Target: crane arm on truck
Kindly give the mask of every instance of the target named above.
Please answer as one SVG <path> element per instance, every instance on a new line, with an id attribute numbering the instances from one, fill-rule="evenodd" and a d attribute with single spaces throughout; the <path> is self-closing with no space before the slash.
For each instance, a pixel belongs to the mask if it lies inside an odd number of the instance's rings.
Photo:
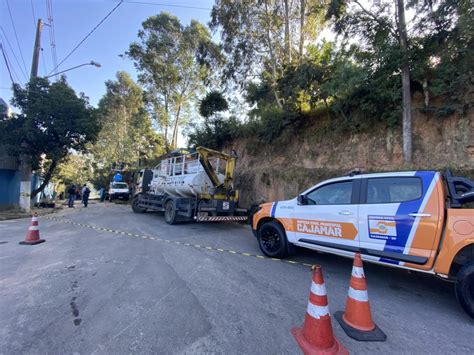
<path id="1" fill-rule="evenodd" d="M 199 160 L 204 169 L 204 170 L 211 181 L 216 191 L 215 197 L 222 195 L 222 197 L 235 197 L 237 192 L 233 190 L 233 179 L 236 161 L 236 157 L 228 154 L 223 153 L 207 148 L 199 147 L 195 149 L 199 154 Z M 225 169 L 224 178 L 224 182 L 221 183 L 213 167 L 210 162 L 211 157 L 218 158 L 224 160 L 226 164 Z"/>

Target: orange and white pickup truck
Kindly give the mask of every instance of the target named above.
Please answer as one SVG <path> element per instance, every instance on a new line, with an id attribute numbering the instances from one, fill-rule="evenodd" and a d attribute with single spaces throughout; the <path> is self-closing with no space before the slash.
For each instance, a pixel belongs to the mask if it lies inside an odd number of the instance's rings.
<path id="1" fill-rule="evenodd" d="M 421 171 L 366 174 L 354 174 L 324 181 L 305 191 L 295 199 L 262 204 L 254 215 L 252 227 L 262 252 L 269 257 L 282 258 L 290 255 L 296 246 L 348 257 L 352 257 L 359 251 L 365 261 L 432 274 L 455 282 L 455 291 L 460 304 L 469 315 L 474 318 L 474 209 L 465 207 L 474 201 L 474 181 L 460 177 L 453 177 L 449 170 L 444 174 L 434 171 Z"/>

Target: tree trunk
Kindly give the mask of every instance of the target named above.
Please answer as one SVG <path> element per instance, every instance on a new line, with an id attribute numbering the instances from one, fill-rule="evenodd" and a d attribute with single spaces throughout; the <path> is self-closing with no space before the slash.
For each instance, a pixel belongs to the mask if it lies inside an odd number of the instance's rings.
<path id="1" fill-rule="evenodd" d="M 410 78 L 408 50 L 407 35 L 404 4 L 403 0 L 397 0 L 398 24 L 400 46 L 402 58 L 401 64 L 402 84 L 403 114 L 403 155 L 405 163 L 412 163 L 412 122 L 411 101 Z"/>
<path id="2" fill-rule="evenodd" d="M 425 107 L 428 107 L 429 105 L 430 96 L 429 95 L 428 80 L 425 78 L 423 81 L 423 87 L 424 101 Z"/>
<path id="3" fill-rule="evenodd" d="M 48 170 L 44 177 L 43 183 L 36 189 L 31 193 L 31 199 L 35 198 L 37 194 L 43 191 L 44 189 L 48 184 L 49 183 L 53 173 L 58 164 L 57 160 L 52 160 L 51 165 L 50 165 Z"/>
<path id="4" fill-rule="evenodd" d="M 165 110 L 166 118 L 164 134 L 165 146 L 165 152 L 169 153 L 168 135 L 169 117 L 169 109 L 168 98 L 166 94 L 164 99 L 165 101 Z"/>
<path id="5" fill-rule="evenodd" d="M 304 40 L 304 32 L 305 12 L 305 4 L 306 0 L 300 0 L 300 29 L 299 48 L 299 63 L 301 64 L 303 58 Z"/>
<path id="6" fill-rule="evenodd" d="M 276 60 L 273 49 L 271 36 L 270 33 L 270 28 L 271 27 L 267 26 L 266 31 L 266 39 L 267 39 L 270 58 L 272 71 L 272 90 L 278 107 L 282 110 L 283 106 L 280 100 L 277 89 L 277 84 L 276 79 L 277 73 L 276 64 Z M 269 13 L 268 10 L 268 3 L 266 0 L 265 5 L 266 13 L 267 17 Z"/>
<path id="7" fill-rule="evenodd" d="M 26 212 L 30 212 L 31 206 L 31 156 L 27 154 L 23 153 L 20 156 L 20 163 L 19 167 L 20 175 L 20 191 L 19 204 L 21 209 Z M 27 149 L 28 145 L 25 141 L 21 145 L 23 149 Z"/>
<path id="8" fill-rule="evenodd" d="M 284 8 L 285 14 L 284 18 L 285 22 L 285 32 L 284 36 L 285 46 L 285 57 L 286 63 L 290 63 L 291 61 L 291 56 L 290 35 L 290 28 L 289 11 L 289 7 L 288 0 L 284 0 Z"/>
<path id="9" fill-rule="evenodd" d="M 179 119 L 181 108 L 181 103 L 180 103 L 177 109 L 176 118 L 173 131 L 172 143 L 172 147 L 175 148 L 177 148 L 177 139 L 179 124 Z"/>

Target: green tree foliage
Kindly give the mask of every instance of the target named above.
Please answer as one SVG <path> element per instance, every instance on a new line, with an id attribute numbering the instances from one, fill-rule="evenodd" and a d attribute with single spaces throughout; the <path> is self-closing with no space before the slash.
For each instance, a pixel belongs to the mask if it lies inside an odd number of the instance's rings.
<path id="1" fill-rule="evenodd" d="M 187 26 L 183 26 L 175 16 L 163 12 L 158 15 L 151 16 L 141 24 L 143 28 L 138 33 L 138 41 L 131 44 L 126 55 L 132 59 L 139 72 L 139 81 L 146 86 L 153 110 L 163 132 L 166 146 L 176 147 L 180 127 L 186 123 L 190 118 L 193 106 L 197 101 L 197 97 L 204 89 L 204 83 L 211 77 L 210 68 L 213 63 L 218 60 L 219 49 L 212 41 L 208 30 L 201 24 L 194 20 Z"/>
<path id="2" fill-rule="evenodd" d="M 297 62 L 303 59 L 305 44 L 314 41 L 324 26 L 324 1 L 306 0 L 293 1 L 283 0 L 246 0 L 242 1 L 224 0 L 217 0 L 212 9 L 210 27 L 214 30 L 220 29 L 223 46 L 223 50 L 227 57 L 227 62 L 223 72 L 225 83 L 230 79 L 242 88 L 255 78 L 264 78 L 270 85 L 271 92 L 277 105 L 282 108 L 284 99 L 280 95 L 277 85 L 277 80 L 282 76 L 285 66 L 293 62 Z"/>
<path id="3" fill-rule="evenodd" d="M 468 97 L 472 78 L 474 46 L 474 27 L 473 22 L 474 8 L 470 0 L 412 0 L 407 2 L 406 9 L 415 13 L 408 23 L 408 52 L 412 86 L 412 92 L 417 90 L 423 93 L 426 108 L 442 114 L 457 112 L 462 113 L 470 106 Z M 400 65 L 401 57 L 395 9 L 392 1 L 381 1 L 376 5 L 366 8 L 357 1 L 349 1 L 333 0 L 327 14 L 335 21 L 335 29 L 346 38 L 358 38 L 361 42 L 357 47 L 357 62 L 361 64 L 370 76 L 372 87 L 378 89 L 392 87 L 392 91 L 400 91 Z M 443 107 L 430 107 L 431 96 L 445 96 Z M 390 96 L 397 99 L 387 112 L 395 106 L 400 107 L 400 96 L 393 92 Z M 389 85 L 387 81 L 394 82 Z"/>
<path id="4" fill-rule="evenodd" d="M 411 42 L 413 77 L 418 83 L 425 84 L 425 102 L 427 111 L 434 111 L 442 117 L 456 112 L 464 115 L 472 105 L 474 59 L 474 6 L 471 0 L 446 0 L 437 2 L 431 5 L 427 2 L 415 2 L 409 5 L 418 11 L 426 14 L 426 21 L 417 21 L 415 25 L 416 35 Z M 430 106 L 429 96 L 446 97 L 444 104 L 440 106 Z"/>
<path id="5" fill-rule="evenodd" d="M 11 119 L 0 122 L 0 140 L 8 149 L 10 153 L 16 156 L 23 154 L 31 156 L 32 169 L 39 169 L 41 164 L 46 158 L 49 162 L 47 170 L 43 175 L 44 181 L 39 188 L 33 191 L 32 197 L 41 192 L 48 183 L 53 175 L 57 166 L 66 158 L 71 150 L 82 152 L 86 150 L 87 144 L 95 141 L 100 128 L 94 109 L 90 106 L 86 97 L 82 94 L 78 96 L 64 78 L 52 84 L 45 78 L 33 78 L 24 89 L 16 85 L 12 104 L 20 110 L 20 114 L 15 114 Z"/>
<path id="6" fill-rule="evenodd" d="M 96 178 L 109 174 L 113 162 L 123 162 L 137 164 L 141 164 L 147 159 L 151 159 L 163 152 L 163 141 L 161 136 L 153 130 L 151 119 L 147 112 L 142 89 L 138 86 L 126 72 L 118 72 L 115 80 L 106 81 L 106 92 L 100 101 L 98 106 L 98 117 L 102 126 L 96 143 L 90 148 L 94 157 Z"/>
<path id="7" fill-rule="evenodd" d="M 228 110 L 229 106 L 227 101 L 221 93 L 217 91 L 211 91 L 200 101 L 199 111 L 204 120 L 205 121 L 195 125 L 194 131 L 189 134 L 189 146 L 192 147 L 203 146 L 214 149 L 220 149 L 227 142 L 238 137 L 238 133 L 241 125 L 235 116 L 225 117 L 220 113 Z"/>
<path id="8" fill-rule="evenodd" d="M 199 111 L 202 116 L 207 119 L 216 113 L 228 110 L 229 107 L 227 101 L 220 92 L 216 91 L 211 91 L 200 101 Z"/>
<path id="9" fill-rule="evenodd" d="M 240 125 L 240 134 L 255 134 L 263 141 L 271 141 L 286 127 L 310 117 L 324 116 L 330 118 L 338 129 L 368 130 L 376 123 L 397 126 L 402 122 L 402 75 L 407 62 L 411 92 L 408 97 L 415 95 L 423 100 L 417 99 L 417 106 L 424 104 L 421 110 L 435 112 L 439 117 L 455 113 L 464 114 L 472 105 L 474 59 L 474 8 L 471 0 L 406 0 L 404 8 L 407 12 L 407 45 L 405 54 L 401 44 L 400 19 L 397 15 L 397 2 L 383 0 L 368 4 L 359 0 L 303 1 L 241 1 L 217 0 L 212 10 L 211 29 L 221 29 L 222 44 L 227 60 L 224 70 L 224 80 L 231 79 L 244 88 L 247 101 L 251 108 L 248 121 Z M 334 42 L 314 41 L 325 25 L 330 27 L 337 35 Z M 298 33 L 303 34 L 304 41 L 299 38 Z"/>
<path id="10" fill-rule="evenodd" d="M 204 146 L 213 149 L 219 150 L 227 143 L 241 136 L 242 132 L 242 124 L 234 115 L 226 118 L 219 116 L 210 121 L 206 121 L 194 127 L 193 131 L 188 136 L 188 146 L 193 147 Z"/>
<path id="11" fill-rule="evenodd" d="M 57 170 L 52 180 L 57 183 L 63 185 L 63 188 L 69 186 L 73 184 L 77 186 L 81 186 L 85 183 L 90 182 L 94 180 L 94 169 L 93 156 L 86 154 L 71 154 L 58 165 Z"/>

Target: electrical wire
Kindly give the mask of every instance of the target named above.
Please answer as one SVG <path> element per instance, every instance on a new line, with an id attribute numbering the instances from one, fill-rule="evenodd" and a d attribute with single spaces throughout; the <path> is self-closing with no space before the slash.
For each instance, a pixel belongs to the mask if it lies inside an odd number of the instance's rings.
<path id="1" fill-rule="evenodd" d="M 5 39 L 10 49 L 17 64 L 20 69 L 20 71 L 25 79 L 25 81 L 28 81 L 28 75 L 24 72 L 22 67 L 16 55 L 12 45 L 11 44 L 2 26 L 0 26 L 1 32 L 2 30 L 4 41 Z M 15 72 L 12 65 L 11 67 L 13 71 L 14 72 Z M 19 76 L 16 77 L 19 78 Z"/>
<path id="2" fill-rule="evenodd" d="M 5 53 L 4 48 L 2 43 L 0 43 L 0 48 L 2 51 L 3 57 L 9 74 L 12 84 L 15 84 L 15 82 L 13 78 L 12 73 L 10 69 L 10 67 Z"/>
<path id="3" fill-rule="evenodd" d="M 33 0 L 30 0 L 31 9 L 32 11 L 33 24 L 35 31 L 36 29 L 36 18 L 34 9 Z"/>
<path id="4" fill-rule="evenodd" d="M 9 4 L 9 0 L 6 0 L 7 5 L 9 14 L 16 40 L 22 61 L 25 71 L 25 72 L 29 72 L 28 71 L 26 67 L 22 52 L 21 47 L 19 42 L 15 24 L 14 23 L 12 14 L 11 9 Z"/>
<path id="5" fill-rule="evenodd" d="M 109 11 L 105 17 L 101 19 L 97 25 L 79 42 L 59 64 L 54 67 L 52 71 L 47 75 L 49 75 L 53 72 L 71 56 L 97 29 L 120 5 L 125 1 L 121 0 L 113 9 Z"/>
<path id="6" fill-rule="evenodd" d="M 183 5 L 171 4 L 157 3 L 153 2 L 141 1 L 125 0 L 124 3 L 135 4 L 148 5 L 161 6 L 178 8 L 193 9 L 200 10 L 204 10 L 209 11 L 213 9 L 209 8 L 202 7 Z"/>
<path id="7" fill-rule="evenodd" d="M 52 0 L 46 0 L 46 6 L 49 26 L 48 27 L 50 41 L 51 55 L 52 60 L 53 68 L 57 68 L 58 64 L 57 63 L 56 38 L 55 40 L 55 29 L 53 11 L 52 4 Z M 58 71 L 53 69 L 52 73 L 53 72 L 56 74 L 55 79 L 58 80 L 57 72 Z"/>
<path id="8" fill-rule="evenodd" d="M 51 21 L 51 28 L 53 41 L 54 47 L 54 65 L 57 66 L 57 48 L 56 43 L 55 28 L 55 24 L 53 12 L 53 0 L 49 0 L 50 7 Z"/>

